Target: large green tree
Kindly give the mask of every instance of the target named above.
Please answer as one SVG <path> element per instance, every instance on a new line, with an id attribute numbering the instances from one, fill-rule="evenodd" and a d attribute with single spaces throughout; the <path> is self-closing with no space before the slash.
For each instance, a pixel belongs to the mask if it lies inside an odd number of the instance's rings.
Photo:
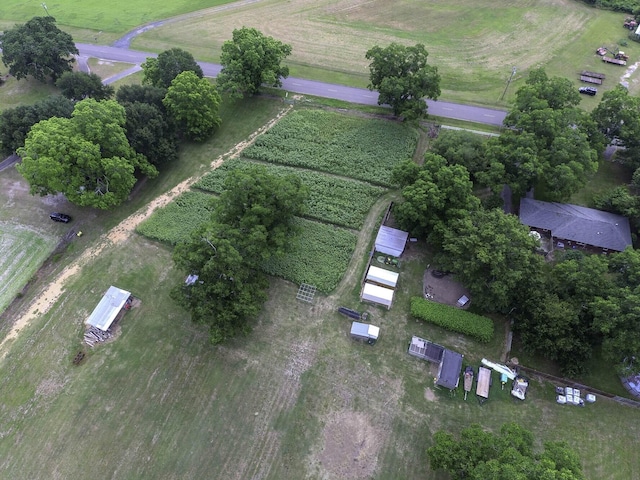
<path id="1" fill-rule="evenodd" d="M 178 245 L 173 256 L 176 265 L 187 273 L 198 275 L 198 280 L 191 285 L 182 284 L 173 290 L 172 296 L 190 312 L 193 320 L 209 327 L 211 343 L 216 344 L 250 330 L 250 321 L 258 315 L 266 298 L 267 278 L 260 268 L 262 262 L 274 255 L 282 255 L 295 232 L 292 222 L 293 216 L 301 214 L 307 191 L 295 176 L 278 177 L 268 174 L 264 167 L 256 167 L 247 171 L 236 170 L 231 172 L 225 181 L 225 189 L 216 205 L 211 220 L 192 234 L 189 240 Z"/>
<path id="2" fill-rule="evenodd" d="M 427 64 L 428 53 L 423 45 L 407 46 L 393 43 L 386 47 L 375 46 L 366 52 L 365 58 L 370 61 L 370 83 L 368 88 L 379 92 L 378 104 L 383 105 L 387 104 L 391 106 L 395 115 L 404 117 L 408 119 L 417 119 L 426 117 L 428 109 L 424 98 L 437 99 L 440 94 L 440 77 L 436 67 Z"/>
<path id="3" fill-rule="evenodd" d="M 197 141 L 203 141 L 212 135 L 221 122 L 218 111 L 221 99 L 217 90 L 207 79 L 198 77 L 194 72 L 186 71 L 177 75 L 171 83 L 163 102 L 169 114 L 182 129 L 187 138 Z"/>
<path id="4" fill-rule="evenodd" d="M 39 122 L 54 117 L 71 117 L 74 107 L 74 103 L 70 100 L 60 95 L 52 95 L 32 105 L 22 105 L 14 108 L 3 110 L 0 116 L 0 149 L 3 153 L 8 154 L 14 152 L 19 148 L 23 146 L 28 133 L 33 126 Z"/>
<path id="5" fill-rule="evenodd" d="M 452 480 L 584 480 L 580 460 L 576 453 L 564 442 L 545 442 L 543 451 L 538 454 L 534 452 L 534 437 L 529 431 L 514 423 L 507 423 L 502 426 L 498 434 L 485 431 L 479 424 L 473 424 L 461 431 L 459 440 L 446 431 L 438 431 L 433 438 L 433 445 L 427 451 L 432 470 L 443 470 L 451 475 Z"/>
<path id="6" fill-rule="evenodd" d="M 281 65 L 282 61 L 291 54 L 292 47 L 262 33 L 254 28 L 243 27 L 233 31 L 232 40 L 223 43 L 220 61 L 222 69 L 217 78 L 217 83 L 220 90 L 235 98 L 254 95 L 259 92 L 261 85 L 277 87 L 282 86 L 282 78 L 286 78 L 289 74 L 289 67 Z"/>
<path id="7" fill-rule="evenodd" d="M 486 311 L 507 312 L 515 306 L 515 298 L 525 279 L 539 272 L 543 261 L 535 252 L 540 243 L 530 235 L 528 228 L 520 223 L 518 218 L 499 209 L 485 210 L 479 209 L 448 222 L 444 231 L 442 246 L 442 253 L 437 255 L 437 262 L 442 268 L 455 272 L 456 276 L 470 291 L 477 306 Z"/>
<path id="8" fill-rule="evenodd" d="M 488 176 L 483 179 L 491 184 L 494 190 L 501 188 L 503 183 L 509 183 L 517 194 L 522 194 L 523 190 L 534 185 L 544 191 L 547 198 L 558 201 L 564 201 L 585 185 L 586 181 L 597 171 L 599 154 L 603 146 L 603 137 L 598 131 L 592 118 L 577 106 L 580 100 L 579 94 L 569 80 L 556 77 L 550 79 L 542 69 L 531 70 L 524 86 L 517 91 L 515 104 L 503 123 L 511 130 L 504 137 L 490 142 L 487 151 L 487 159 L 491 164 Z M 501 180 L 500 171 L 505 175 Z"/>
<path id="9" fill-rule="evenodd" d="M 410 160 L 399 165 L 394 171 L 394 180 L 401 185 L 403 201 L 394 206 L 394 215 L 400 226 L 415 235 L 428 237 L 430 242 L 437 247 L 441 242 L 442 233 L 447 224 L 455 219 L 466 217 L 470 212 L 480 208 L 480 202 L 473 194 L 473 185 L 469 177 L 469 173 L 463 165 L 448 165 L 446 159 L 433 153 L 426 153 L 423 166 L 418 166 Z"/>
<path id="10" fill-rule="evenodd" d="M 0 44 L 4 65 L 9 67 L 9 73 L 18 79 L 24 78 L 30 75 L 40 81 L 45 82 L 50 79 L 57 80 L 64 72 L 72 70 L 72 65 L 75 60 L 73 56 L 79 53 L 71 36 L 56 27 L 54 18 L 50 16 L 33 18 L 23 25 L 17 25 L 0 35 Z"/>
<path id="11" fill-rule="evenodd" d="M 179 48 L 173 48 L 160 53 L 157 58 L 150 57 L 141 65 L 143 70 L 143 84 L 147 84 L 162 88 L 168 88 L 173 80 L 182 72 L 189 71 L 195 73 L 198 78 L 203 78 L 203 72 L 201 68 L 197 63 L 191 53 Z"/>
<path id="12" fill-rule="evenodd" d="M 72 100 L 77 101 L 87 98 L 92 98 L 96 100 L 105 100 L 111 98 L 115 91 L 112 86 L 103 84 L 102 80 L 96 73 L 87 73 L 86 72 L 64 72 L 56 82 L 56 86 L 60 89 L 63 96 Z"/>
<path id="13" fill-rule="evenodd" d="M 135 151 L 144 155 L 152 165 L 158 165 L 176 160 L 178 156 L 178 149 L 177 136 L 160 108 L 152 104 L 139 102 L 123 103 L 125 109 L 126 117 L 125 129 L 127 138 L 131 146 Z"/>
<path id="14" fill-rule="evenodd" d="M 461 165 L 465 167 L 473 179 L 477 179 L 478 174 L 487 170 L 488 166 L 484 152 L 484 149 L 487 137 L 471 132 L 464 130 L 448 130 L 442 129 L 431 145 L 431 151 L 445 158 L 449 164 Z"/>
<path id="15" fill-rule="evenodd" d="M 42 195 L 64 193 L 68 200 L 78 205 L 107 209 L 122 203 L 128 196 L 136 181 L 136 170 L 148 176 L 156 176 L 157 170 L 141 155 L 136 153 L 129 144 L 124 131 L 125 115 L 124 108 L 112 100 L 98 102 L 92 99 L 86 99 L 76 104 L 71 118 L 53 118 L 39 122 L 29 131 L 24 147 L 17 150 L 23 161 L 17 168 L 30 184 L 31 193 Z"/>

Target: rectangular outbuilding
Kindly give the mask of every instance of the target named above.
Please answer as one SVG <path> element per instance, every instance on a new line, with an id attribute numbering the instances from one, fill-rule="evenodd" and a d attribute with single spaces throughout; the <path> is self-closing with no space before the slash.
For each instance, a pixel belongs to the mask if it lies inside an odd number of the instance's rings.
<path id="1" fill-rule="evenodd" d="M 375 250 L 382 253 L 396 257 L 400 257 L 404 250 L 409 234 L 403 231 L 382 225 L 380 228 L 375 241 Z"/>
<path id="2" fill-rule="evenodd" d="M 361 300 L 367 301 L 386 306 L 389 310 L 393 301 L 394 291 L 393 289 L 382 287 L 373 283 L 365 282 L 361 295 Z"/>
<path id="3" fill-rule="evenodd" d="M 358 322 L 352 322 L 350 334 L 353 339 L 362 340 L 367 342 L 372 345 L 378 340 L 380 328 L 376 326 L 370 324 L 366 324 Z"/>
<path id="4" fill-rule="evenodd" d="M 399 273 L 388 270 L 379 267 L 373 266 L 370 266 L 365 280 L 370 283 L 372 283 L 389 288 L 395 289 L 398 281 Z"/>
<path id="5" fill-rule="evenodd" d="M 132 293 L 111 285 L 107 291 L 93 311 L 85 323 L 95 327 L 103 331 L 107 331 L 110 327 L 118 315 L 126 305 Z"/>
<path id="6" fill-rule="evenodd" d="M 443 353 L 442 361 L 441 361 L 436 379 L 436 385 L 452 390 L 458 387 L 461 371 L 463 359 L 463 355 L 459 353 L 446 349 L 445 349 Z"/>

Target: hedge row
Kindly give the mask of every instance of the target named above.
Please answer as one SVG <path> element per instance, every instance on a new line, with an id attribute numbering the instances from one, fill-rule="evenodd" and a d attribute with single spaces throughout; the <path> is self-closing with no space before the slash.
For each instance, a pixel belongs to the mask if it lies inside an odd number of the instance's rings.
<path id="1" fill-rule="evenodd" d="M 448 330 L 471 336 L 483 342 L 489 342 L 493 338 L 494 330 L 494 325 L 491 319 L 450 306 L 434 302 L 418 297 L 411 298 L 411 312 L 412 316 L 437 325 Z"/>

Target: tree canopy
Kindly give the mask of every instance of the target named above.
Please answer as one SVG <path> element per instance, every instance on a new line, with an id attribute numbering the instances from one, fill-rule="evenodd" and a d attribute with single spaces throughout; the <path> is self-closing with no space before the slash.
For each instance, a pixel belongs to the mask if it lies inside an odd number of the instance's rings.
<path id="1" fill-rule="evenodd" d="M 256 167 L 246 171 L 232 170 L 225 180 L 225 189 L 217 202 L 211 220 L 193 233 L 188 241 L 178 244 L 173 255 L 177 267 L 189 273 L 198 275 L 198 281 L 190 285 L 182 284 L 173 290 L 172 296 L 191 313 L 193 321 L 209 326 L 211 344 L 220 343 L 236 335 L 249 331 L 251 320 L 257 317 L 266 298 L 267 278 L 260 268 L 261 263 L 272 256 L 283 253 L 295 232 L 292 222 L 293 216 L 300 214 L 307 193 L 297 176 L 277 177 L 269 174 L 264 167 Z"/>
<path id="2" fill-rule="evenodd" d="M 460 165 L 465 167 L 474 180 L 479 173 L 487 170 L 488 164 L 485 158 L 484 148 L 486 141 L 486 137 L 464 130 L 448 130 L 442 129 L 435 140 L 431 143 L 430 151 L 445 158 L 449 164 Z"/>
<path id="3" fill-rule="evenodd" d="M 440 77 L 436 67 L 427 64 L 428 53 L 423 44 L 417 44 L 409 47 L 392 42 L 388 47 L 375 46 L 366 52 L 366 59 L 371 60 L 370 69 L 370 83 L 367 88 L 379 91 L 378 105 L 389 104 L 396 116 L 403 116 L 408 119 L 419 119 L 427 116 L 427 106 L 424 98 L 437 99 L 440 94 Z"/>
<path id="4" fill-rule="evenodd" d="M 150 57 L 141 65 L 143 70 L 143 84 L 147 84 L 162 88 L 168 88 L 173 80 L 181 73 L 187 71 L 193 72 L 199 78 L 203 78 L 203 72 L 201 68 L 197 63 L 191 53 L 179 48 L 173 48 L 160 53 L 157 58 Z"/>
<path id="5" fill-rule="evenodd" d="M 56 86 L 60 89 L 63 96 L 72 100 L 77 101 L 87 98 L 93 98 L 96 100 L 105 100 L 111 98 L 114 94 L 114 89 L 112 86 L 103 84 L 101 79 L 96 73 L 74 72 L 64 72 L 56 82 Z"/>
<path id="6" fill-rule="evenodd" d="M 233 31 L 232 40 L 223 43 L 220 61 L 222 69 L 216 80 L 220 90 L 228 94 L 233 98 L 240 98 L 257 94 L 262 84 L 275 87 L 282 86 L 282 79 L 289 76 L 289 67 L 281 65 L 282 61 L 291 54 L 292 47 L 262 33 L 254 28 L 243 27 Z"/>
<path id="7" fill-rule="evenodd" d="M 487 156 L 490 166 L 487 176 L 482 177 L 483 181 L 491 183 L 494 191 L 501 189 L 503 184 L 508 183 L 519 196 L 532 186 L 542 189 L 550 200 L 563 201 L 584 186 L 589 177 L 597 171 L 599 151 L 603 148 L 603 139 L 591 117 L 577 107 L 580 100 L 579 94 L 569 80 L 556 77 L 550 79 L 542 69 L 531 70 L 524 86 L 517 91 L 515 105 L 503 122 L 511 131 L 490 142 L 487 147 Z"/>
<path id="8" fill-rule="evenodd" d="M 537 455 L 534 451 L 534 437 L 529 431 L 514 423 L 507 423 L 502 426 L 498 434 L 484 431 L 480 425 L 474 424 L 462 430 L 459 441 L 451 434 L 444 431 L 437 432 L 433 438 L 434 444 L 427 451 L 432 469 L 447 471 L 453 480 L 584 480 L 579 456 L 564 442 L 545 442 L 543 451 Z"/>
<path id="9" fill-rule="evenodd" d="M 169 114 L 178 124 L 183 126 L 183 132 L 187 138 L 197 141 L 203 141 L 212 135 L 221 122 L 218 110 L 221 99 L 217 90 L 207 79 L 198 77 L 194 72 L 186 71 L 177 75 L 171 83 L 163 102 Z"/>
<path id="10" fill-rule="evenodd" d="M 480 207 L 480 202 L 473 194 L 473 185 L 469 177 L 469 173 L 463 165 L 448 165 L 446 159 L 433 153 L 427 153 L 422 167 L 417 166 L 413 161 L 409 160 L 399 165 L 394 171 L 394 180 L 402 186 L 402 193 L 403 201 L 394 206 L 394 215 L 400 226 L 415 235 L 429 237 L 431 244 L 440 245 L 441 235 L 445 228 L 446 224 L 458 218 L 465 217 L 468 213 Z"/>
<path id="11" fill-rule="evenodd" d="M 125 129 L 127 138 L 131 146 L 135 151 L 144 155 L 152 165 L 158 165 L 177 160 L 178 156 L 178 149 L 177 136 L 161 110 L 153 104 L 137 102 L 123 104 L 126 115 Z"/>
<path id="12" fill-rule="evenodd" d="M 17 25 L 0 35 L 0 46 L 2 50 L 3 64 L 9 68 L 9 73 L 18 79 L 24 78 L 30 75 L 40 81 L 45 82 L 49 79 L 57 80 L 64 72 L 72 70 L 72 65 L 75 60 L 73 56 L 79 53 L 71 36 L 67 33 L 57 28 L 54 17 L 49 16 L 44 17 L 35 17 L 22 25 Z"/>
<path id="13" fill-rule="evenodd" d="M 32 105 L 22 105 L 11 109 L 7 109 L 0 113 L 0 146 L 2 153 L 9 154 L 24 146 L 25 140 L 32 126 L 43 120 L 53 117 L 63 117 L 70 118 L 75 104 L 70 100 L 60 95 L 52 95 Z"/>
<path id="14" fill-rule="evenodd" d="M 145 175 L 156 176 L 157 170 L 141 155 L 136 153 L 129 144 L 124 131 L 125 115 L 124 108 L 112 100 L 98 102 L 93 99 L 86 99 L 76 104 L 71 118 L 54 117 L 34 125 L 28 135 L 24 146 L 17 151 L 23 161 L 17 168 L 30 184 L 31 193 L 42 195 L 64 193 L 69 201 L 78 205 L 107 209 L 122 203 L 128 196 L 136 181 L 136 169 Z"/>
<path id="15" fill-rule="evenodd" d="M 474 298 L 475 304 L 487 312 L 497 311 L 505 313 L 513 307 L 518 290 L 523 287 L 523 280 L 540 272 L 543 259 L 534 253 L 539 242 L 529 235 L 529 229 L 520 223 L 518 218 L 499 209 L 486 210 L 478 209 L 448 222 L 444 231 L 442 246 L 442 254 L 437 255 L 437 262 L 442 268 L 455 272 L 456 276 L 470 291 Z"/>

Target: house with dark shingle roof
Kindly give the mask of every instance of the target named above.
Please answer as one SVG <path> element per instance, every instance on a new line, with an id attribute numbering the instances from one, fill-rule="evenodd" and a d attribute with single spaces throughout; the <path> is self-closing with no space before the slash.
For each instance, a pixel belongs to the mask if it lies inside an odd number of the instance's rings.
<path id="1" fill-rule="evenodd" d="M 575 205 L 541 201 L 522 197 L 520 205 L 520 221 L 532 229 L 544 234 L 550 235 L 554 246 L 561 248 L 583 248 L 602 252 L 613 251 L 622 251 L 628 246 L 632 245 L 631 233 L 628 219 L 620 215 Z"/>

